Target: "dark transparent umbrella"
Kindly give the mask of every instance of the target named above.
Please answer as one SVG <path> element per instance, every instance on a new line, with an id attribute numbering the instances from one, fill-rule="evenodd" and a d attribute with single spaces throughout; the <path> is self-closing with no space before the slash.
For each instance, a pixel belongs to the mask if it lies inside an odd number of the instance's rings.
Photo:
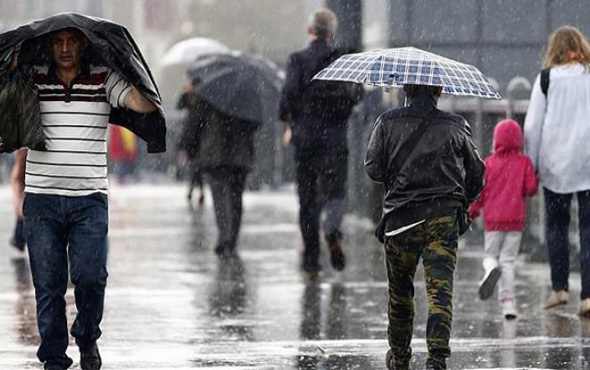
<path id="1" fill-rule="evenodd" d="M 250 122 L 263 123 L 273 119 L 276 115 L 280 90 L 282 86 L 281 72 L 275 64 L 263 58 L 243 53 L 233 52 L 225 54 L 213 54 L 199 57 L 187 71 L 188 78 L 193 81 L 199 95 L 205 100 L 224 113 Z"/>

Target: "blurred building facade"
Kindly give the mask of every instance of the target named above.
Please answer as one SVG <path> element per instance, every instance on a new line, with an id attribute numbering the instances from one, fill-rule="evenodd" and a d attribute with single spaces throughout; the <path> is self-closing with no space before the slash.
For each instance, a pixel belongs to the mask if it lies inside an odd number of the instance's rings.
<path id="1" fill-rule="evenodd" d="M 570 24 L 580 28 L 584 34 L 590 35 L 590 20 L 587 0 L 390 0 L 389 41 L 388 45 L 392 47 L 410 45 L 425 49 L 475 65 L 487 75 L 497 80 L 504 96 L 510 81 L 516 76 L 522 76 L 531 81 L 540 70 L 540 62 L 543 51 L 550 33 L 559 26 Z"/>

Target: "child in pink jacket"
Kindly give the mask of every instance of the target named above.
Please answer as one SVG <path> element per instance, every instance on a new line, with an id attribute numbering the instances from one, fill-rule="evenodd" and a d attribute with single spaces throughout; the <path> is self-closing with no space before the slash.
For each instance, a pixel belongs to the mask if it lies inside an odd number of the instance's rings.
<path id="1" fill-rule="evenodd" d="M 484 189 L 479 199 L 472 204 L 470 210 L 470 216 L 474 219 L 478 217 L 481 209 L 484 209 L 485 239 L 485 257 L 483 263 L 485 273 L 479 288 L 479 295 L 482 300 L 488 299 L 493 293 L 496 285 L 499 280 L 499 299 L 506 319 L 513 319 L 517 317 L 514 289 L 514 264 L 521 242 L 525 219 L 525 197 L 537 194 L 538 182 L 531 160 L 521 153 L 522 143 L 522 130 L 519 124 L 512 120 L 503 120 L 498 123 L 494 130 L 494 153 L 485 160 L 486 168 Z"/>

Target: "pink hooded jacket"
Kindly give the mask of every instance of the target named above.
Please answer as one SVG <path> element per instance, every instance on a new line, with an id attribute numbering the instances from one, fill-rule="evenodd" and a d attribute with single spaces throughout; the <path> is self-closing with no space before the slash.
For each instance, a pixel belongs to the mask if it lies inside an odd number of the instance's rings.
<path id="1" fill-rule="evenodd" d="M 536 194 L 538 187 L 538 181 L 531 160 L 520 152 L 522 147 L 522 130 L 519 124 L 512 120 L 503 120 L 497 124 L 494 130 L 494 153 L 486 159 L 485 185 L 480 198 L 473 202 L 470 208 L 470 216 L 474 219 L 478 217 L 481 209 L 484 208 L 484 222 L 486 231 L 523 231 L 525 219 L 525 197 Z"/>

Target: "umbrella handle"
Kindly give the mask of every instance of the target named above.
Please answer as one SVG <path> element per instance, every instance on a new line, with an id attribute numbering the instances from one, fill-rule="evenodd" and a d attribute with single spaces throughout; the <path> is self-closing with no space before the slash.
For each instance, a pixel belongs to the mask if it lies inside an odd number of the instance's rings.
<path id="1" fill-rule="evenodd" d="M 391 91 L 392 87 L 394 84 L 396 74 L 394 73 L 392 73 L 388 75 L 388 79 L 386 85 L 385 90 L 388 94 Z"/>

